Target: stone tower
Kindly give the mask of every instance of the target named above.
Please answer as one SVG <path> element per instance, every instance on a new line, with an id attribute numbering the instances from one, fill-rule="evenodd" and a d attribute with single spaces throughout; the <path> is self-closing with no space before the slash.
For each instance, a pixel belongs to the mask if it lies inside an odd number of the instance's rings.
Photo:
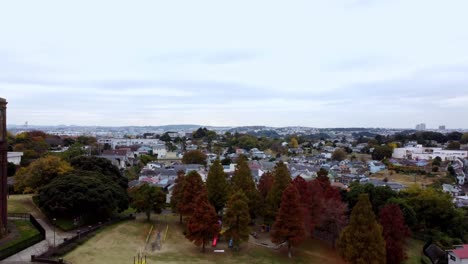
<path id="1" fill-rule="evenodd" d="M 7 145 L 6 136 L 7 132 L 6 127 L 6 107 L 7 103 L 5 99 L 0 98 L 0 223 L 1 227 L 0 230 L 6 230 L 7 224 L 7 197 L 8 193 L 7 178 Z"/>

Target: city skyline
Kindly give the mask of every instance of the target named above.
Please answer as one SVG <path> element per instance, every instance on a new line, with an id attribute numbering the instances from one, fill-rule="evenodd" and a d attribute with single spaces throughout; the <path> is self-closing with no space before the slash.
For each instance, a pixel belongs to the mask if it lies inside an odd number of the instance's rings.
<path id="1" fill-rule="evenodd" d="M 306 1 L 284 4 L 269 1 L 225 3 L 210 1 L 184 2 L 145 1 L 138 5 L 113 1 L 94 3 L 65 3 L 58 1 L 30 2 L 27 10 L 20 2 L 0 3 L 0 35 L 5 41 L 0 42 L 0 96 L 8 100 L 8 124 L 56 125 L 143 126 L 174 124 L 199 124 L 209 126 L 239 126 L 260 125 L 271 126 L 415 128 L 416 124 L 425 123 L 429 129 L 444 125 L 448 128 L 468 128 L 468 120 L 459 117 L 468 114 L 468 50 L 468 34 L 464 28 L 468 21 L 464 13 L 468 6 L 465 1 L 453 1 L 449 4 L 436 1 L 420 1 L 339 0 L 319 2 Z"/>

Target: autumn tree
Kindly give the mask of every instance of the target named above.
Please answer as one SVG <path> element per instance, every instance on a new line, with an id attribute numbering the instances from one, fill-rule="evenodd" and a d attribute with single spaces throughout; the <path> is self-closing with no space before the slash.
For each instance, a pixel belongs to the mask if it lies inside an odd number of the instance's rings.
<path id="1" fill-rule="evenodd" d="M 197 164 L 206 165 L 206 161 L 207 157 L 204 153 L 199 150 L 192 150 L 194 151 L 189 151 L 184 154 L 182 160 L 183 163 L 186 164 Z"/>
<path id="2" fill-rule="evenodd" d="M 344 229 L 339 238 L 338 242 L 338 246 L 340 253 L 348 263 L 355 264 L 373 263 L 377 264 L 382 263 L 386 263 L 385 241 L 382 235 L 382 226 L 376 221 L 369 198 L 368 194 L 361 194 L 357 203 L 352 211 L 350 219 L 350 224 Z"/>
<path id="3" fill-rule="evenodd" d="M 276 164 L 273 174 L 274 174 L 274 182 L 270 192 L 269 193 L 267 198 L 268 202 L 268 210 L 267 219 L 275 219 L 276 214 L 280 206 L 281 201 L 283 192 L 287 187 L 291 181 L 291 177 L 287 165 L 281 161 Z"/>
<path id="4" fill-rule="evenodd" d="M 249 237 L 249 227 L 250 217 L 248 205 L 248 201 L 247 197 L 242 190 L 239 190 L 231 196 L 227 204 L 226 213 L 224 219 L 224 225 L 228 228 L 225 233 L 227 238 L 232 238 L 234 246 L 238 251 L 240 244 L 244 241 L 248 241 Z"/>
<path id="5" fill-rule="evenodd" d="M 218 212 L 224 207 L 227 200 L 228 190 L 228 184 L 226 179 L 226 175 L 219 159 L 217 159 L 210 168 L 207 177 L 206 184 L 208 199 L 215 208 L 216 212 Z"/>
<path id="6" fill-rule="evenodd" d="M 405 249 L 404 245 L 406 240 L 410 235 L 410 231 L 405 222 L 403 214 L 398 205 L 394 204 L 389 204 L 380 209 L 380 223 L 383 228 L 383 234 L 386 244 L 386 253 L 387 263 L 398 264 L 403 263 L 406 258 Z"/>
<path id="7" fill-rule="evenodd" d="M 292 254 L 291 248 L 298 245 L 305 239 L 306 235 L 304 225 L 303 210 L 300 201 L 300 196 L 294 184 L 289 184 L 287 188 L 284 191 L 282 195 L 281 205 L 272 228 L 271 236 L 272 242 L 278 244 L 287 243 L 288 247 L 288 257 L 291 258 Z"/>
<path id="8" fill-rule="evenodd" d="M 292 182 L 298 191 L 300 195 L 300 199 L 301 205 L 303 209 L 304 220 L 306 231 L 308 226 L 309 225 L 305 224 L 310 222 L 310 204 L 311 196 L 309 188 L 307 181 L 302 178 L 301 176 L 297 176 Z"/>
<path id="9" fill-rule="evenodd" d="M 183 188 L 182 200 L 179 203 L 178 209 L 180 213 L 184 216 L 191 216 L 193 213 L 197 205 L 196 203 L 197 199 L 204 191 L 206 196 L 206 190 L 201 177 L 196 171 L 190 171 L 185 177 Z"/>
<path id="10" fill-rule="evenodd" d="M 347 152 L 344 150 L 340 148 L 336 149 L 332 154 L 332 159 L 337 161 L 341 161 L 345 160 L 347 156 Z"/>
<path id="11" fill-rule="evenodd" d="M 289 145 L 291 148 L 298 148 L 299 144 L 298 145 L 298 141 L 297 139 L 293 137 L 290 142 Z"/>
<path id="12" fill-rule="evenodd" d="M 219 221 L 218 217 L 214 208 L 209 202 L 206 193 L 206 191 L 202 191 L 195 200 L 193 205 L 194 207 L 190 217 L 187 223 L 187 227 L 186 238 L 198 246 L 202 246 L 202 252 L 205 252 L 205 248 L 206 242 L 213 238 L 215 235 L 219 233 L 221 227 Z"/>
<path id="13" fill-rule="evenodd" d="M 16 192 L 23 192 L 27 193 L 36 191 L 40 187 L 45 185 L 51 182 L 56 177 L 64 175 L 73 170 L 69 163 L 64 161 L 58 157 L 54 156 L 47 156 L 32 162 L 29 166 L 25 167 L 19 169 L 14 177 L 15 177 L 15 183 L 14 187 Z"/>
<path id="14" fill-rule="evenodd" d="M 260 178 L 257 188 L 259 192 L 260 197 L 259 204 L 259 213 L 264 217 L 267 212 L 267 206 L 268 208 L 267 199 L 268 193 L 269 193 L 272 187 L 274 180 L 273 174 L 270 172 L 265 172 Z"/>
<path id="15" fill-rule="evenodd" d="M 347 210 L 347 205 L 339 199 L 333 198 L 329 198 L 323 200 L 321 207 L 322 207 L 320 220 L 316 228 L 317 231 L 325 235 L 330 242 L 333 246 L 336 244 L 336 240 L 338 239 L 341 232 L 347 223 L 347 218 L 346 214 Z"/>
<path id="16" fill-rule="evenodd" d="M 156 212 L 154 213 L 160 214 L 165 205 L 166 197 L 165 193 L 158 187 L 150 186 L 147 182 L 137 187 L 131 188 L 129 191 L 129 196 L 131 200 L 131 206 L 139 212 L 143 212 L 146 214 L 148 222 L 150 220 L 151 212 Z"/>
<path id="17" fill-rule="evenodd" d="M 255 185 L 247 160 L 244 156 L 240 156 L 238 159 L 236 168 L 234 172 L 233 176 L 231 180 L 231 192 L 233 193 L 241 189 L 246 195 L 248 199 L 249 210 L 252 218 L 257 214 L 259 203 L 260 195 Z"/>
<path id="18" fill-rule="evenodd" d="M 178 171 L 177 173 L 177 177 L 175 180 L 175 184 L 172 193 L 170 204 L 173 211 L 179 213 L 180 219 L 180 223 L 182 223 L 182 214 L 179 210 L 179 207 L 182 207 L 182 203 L 184 191 L 185 175 L 183 171 Z"/>

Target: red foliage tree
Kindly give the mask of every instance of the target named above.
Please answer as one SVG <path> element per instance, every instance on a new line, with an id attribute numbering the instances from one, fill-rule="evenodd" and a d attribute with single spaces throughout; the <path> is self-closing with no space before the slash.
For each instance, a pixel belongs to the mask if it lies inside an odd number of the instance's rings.
<path id="1" fill-rule="evenodd" d="M 266 199 L 267 196 L 273 185 L 274 177 L 272 173 L 270 172 L 266 172 L 261 176 L 258 184 L 257 187 L 259 191 L 262 198 L 265 199 Z"/>
<path id="2" fill-rule="evenodd" d="M 307 181 L 300 176 L 297 176 L 292 182 L 298 191 L 300 195 L 300 201 L 303 209 L 304 217 L 304 222 L 306 230 L 308 230 L 309 225 L 308 224 L 310 221 L 310 208 L 311 194 L 308 185 Z"/>
<path id="3" fill-rule="evenodd" d="M 196 203 L 197 199 L 202 193 L 206 193 L 206 189 L 204 185 L 200 175 L 195 171 L 191 171 L 185 176 L 183 186 L 183 192 L 181 201 L 178 204 L 177 208 L 180 213 L 185 216 L 190 216 L 192 215 L 197 204 Z"/>
<path id="4" fill-rule="evenodd" d="M 216 213 L 215 209 L 210 203 L 207 198 L 206 191 L 203 191 L 198 197 L 195 202 L 195 207 L 194 205 L 193 211 L 187 223 L 187 229 L 186 238 L 193 242 L 196 246 L 202 246 L 202 252 L 205 252 L 206 241 L 208 241 L 214 237 L 214 235 L 218 234 L 221 228 L 218 217 Z"/>
<path id="5" fill-rule="evenodd" d="M 314 179 L 308 183 L 308 186 L 311 197 L 309 204 L 309 232 L 312 237 L 316 226 L 320 224 L 322 220 L 322 216 L 324 196 L 324 190 L 322 186 L 318 180 Z"/>
<path id="6" fill-rule="evenodd" d="M 405 253 L 404 246 L 406 240 L 410 235 L 410 229 L 406 226 L 404 217 L 402 212 L 399 206 L 395 204 L 390 204 L 383 207 L 380 211 L 380 222 L 383 228 L 383 235 L 386 242 L 386 253 L 387 263 L 397 264 L 402 263 L 407 257 Z"/>
<path id="7" fill-rule="evenodd" d="M 304 227 L 304 223 L 303 210 L 300 201 L 300 196 L 294 184 L 289 184 L 287 188 L 283 191 L 280 208 L 277 214 L 275 223 L 273 225 L 271 235 L 272 242 L 278 244 L 284 243 L 286 242 L 288 246 L 288 255 L 291 259 L 292 255 L 291 248 L 301 243 L 305 239 L 306 235 Z"/>

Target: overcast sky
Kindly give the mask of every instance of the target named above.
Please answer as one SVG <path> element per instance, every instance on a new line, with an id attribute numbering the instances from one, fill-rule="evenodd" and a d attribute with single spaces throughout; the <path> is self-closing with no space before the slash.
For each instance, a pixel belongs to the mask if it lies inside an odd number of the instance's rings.
<path id="1" fill-rule="evenodd" d="M 161 125 L 168 124 L 302 126 L 327 127 L 412 127 L 422 122 L 433 128 L 444 123 L 449 128 L 468 128 L 468 0 L 394 0 L 218 1 L 191 0 L 151 1 L 26 1 L 16 0 L 0 2 L 0 96 L 8 100 L 8 123 L 46 125 L 68 124 L 85 125 Z"/>

